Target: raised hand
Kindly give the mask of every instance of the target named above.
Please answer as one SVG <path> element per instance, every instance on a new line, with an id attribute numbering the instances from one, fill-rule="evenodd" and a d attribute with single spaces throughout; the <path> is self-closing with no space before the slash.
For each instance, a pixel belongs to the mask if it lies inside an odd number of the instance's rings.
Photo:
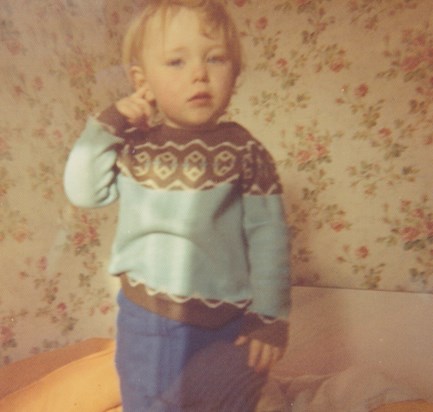
<path id="1" fill-rule="evenodd" d="M 129 96 L 122 98 L 115 103 L 117 110 L 126 117 L 131 125 L 140 128 L 147 128 L 149 125 L 149 120 L 154 116 L 156 109 L 156 102 L 150 99 L 150 95 L 147 86 L 142 86 Z"/>

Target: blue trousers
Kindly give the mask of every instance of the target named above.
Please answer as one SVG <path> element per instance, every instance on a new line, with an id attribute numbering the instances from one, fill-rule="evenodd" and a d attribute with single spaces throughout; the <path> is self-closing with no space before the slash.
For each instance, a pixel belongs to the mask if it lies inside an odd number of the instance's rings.
<path id="1" fill-rule="evenodd" d="M 124 412 L 177 412 L 181 411 L 200 412 L 244 412 L 253 411 L 265 378 L 247 367 L 247 353 L 245 347 L 234 347 L 233 342 L 239 334 L 241 319 L 235 319 L 217 330 L 193 326 L 168 319 L 147 311 L 131 302 L 120 292 L 118 298 L 119 307 L 117 336 L 116 365 L 120 379 L 123 408 Z"/>

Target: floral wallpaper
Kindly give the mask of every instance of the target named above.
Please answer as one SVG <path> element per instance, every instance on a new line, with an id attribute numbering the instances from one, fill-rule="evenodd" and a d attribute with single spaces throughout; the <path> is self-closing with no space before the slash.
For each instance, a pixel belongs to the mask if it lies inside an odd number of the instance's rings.
<path id="1" fill-rule="evenodd" d="M 227 116 L 243 124 L 271 150 L 284 183 L 287 218 L 293 233 L 292 255 L 294 284 L 319 286 L 432 293 L 433 289 L 433 183 L 433 15 L 431 0 L 225 0 L 238 24 L 243 41 L 246 64 Z M 114 336 L 117 282 L 105 273 L 116 219 L 116 206 L 95 210 L 76 209 L 67 203 L 61 183 L 66 156 L 90 113 L 94 113 L 130 91 L 119 62 L 119 48 L 124 27 L 145 0 L 2 0 L 0 7 L 0 253 L 0 365 L 92 336 Z"/>

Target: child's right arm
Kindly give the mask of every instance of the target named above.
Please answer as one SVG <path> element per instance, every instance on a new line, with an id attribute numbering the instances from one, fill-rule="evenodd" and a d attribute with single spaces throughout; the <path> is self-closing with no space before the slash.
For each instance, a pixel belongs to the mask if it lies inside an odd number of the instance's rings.
<path id="1" fill-rule="evenodd" d="M 84 130 L 72 149 L 66 164 L 64 179 L 64 186 L 66 195 L 72 204 L 79 207 L 95 207 L 107 205 L 117 199 L 116 172 L 115 165 L 117 157 L 117 146 L 122 144 L 123 140 L 111 133 L 96 119 L 90 117 Z"/>
<path id="2" fill-rule="evenodd" d="M 124 140 L 119 135 L 127 128 L 133 126 L 142 128 L 147 126 L 147 120 L 153 113 L 153 105 L 146 100 L 146 91 L 142 88 L 131 95 L 121 99 L 114 105 L 101 113 L 97 118 L 90 118 L 84 130 L 74 146 L 67 161 L 64 178 L 65 193 L 73 205 L 80 207 L 96 207 L 108 205 L 117 199 L 118 195 L 116 180 L 117 176 L 116 164 L 118 147 L 122 145 Z"/>

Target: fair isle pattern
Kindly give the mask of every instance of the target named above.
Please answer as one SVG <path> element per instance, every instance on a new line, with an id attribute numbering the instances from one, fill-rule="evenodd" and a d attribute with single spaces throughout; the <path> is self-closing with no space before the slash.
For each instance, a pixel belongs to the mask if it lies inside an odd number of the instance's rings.
<path id="1" fill-rule="evenodd" d="M 123 174 L 132 178 L 145 188 L 168 190 L 208 190 L 222 184 L 239 184 L 244 194 L 261 195 L 280 194 L 282 189 L 273 160 L 265 148 L 257 141 L 250 136 L 239 138 L 228 139 L 226 131 L 219 136 L 213 135 L 213 139 L 207 139 L 205 134 L 200 138 L 196 135 L 192 138 L 172 139 L 163 132 L 143 135 L 139 138 L 128 139 L 118 159 L 118 167 Z"/>
<path id="2" fill-rule="evenodd" d="M 244 194 L 255 195 L 263 195 L 282 194 L 282 187 L 279 176 L 276 170 L 275 164 L 273 159 L 269 152 L 257 141 L 253 139 L 247 143 L 245 152 L 243 158 L 243 190 Z"/>

